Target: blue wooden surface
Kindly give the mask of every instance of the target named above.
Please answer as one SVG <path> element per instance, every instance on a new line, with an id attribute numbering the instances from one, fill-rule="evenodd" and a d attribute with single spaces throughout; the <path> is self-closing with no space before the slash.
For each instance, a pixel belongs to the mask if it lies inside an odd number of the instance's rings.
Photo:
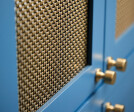
<path id="1" fill-rule="evenodd" d="M 104 30 L 104 24 L 105 12 L 104 14 L 105 6 L 105 0 L 100 0 L 102 1 L 96 0 L 94 0 L 94 6 L 93 11 L 94 9 L 93 16 L 93 37 L 92 60 L 92 65 L 87 67 L 73 79 L 66 85 L 46 103 L 38 110 L 38 112 L 42 111 L 47 112 L 72 112 L 78 109 L 86 100 L 92 96 L 92 92 L 96 89 L 98 88 L 101 83 L 95 84 L 94 80 L 95 74 L 95 69 L 98 68 L 104 69 L 102 68 L 103 56 L 103 48 Z"/>
<path id="2" fill-rule="evenodd" d="M 93 97 L 89 98 L 81 107 L 78 111 L 79 112 L 104 112 L 104 105 L 106 102 L 110 102 L 114 105 L 115 104 L 121 104 L 125 105 L 125 112 L 134 112 L 134 105 L 133 107 L 134 101 L 134 96 L 133 98 L 134 92 L 134 67 L 134 49 L 125 57 L 128 61 L 128 63 L 127 70 L 124 72 L 118 72 L 117 70 L 117 80 L 115 84 L 116 85 L 110 85 L 104 84 L 94 93 Z"/>
<path id="3" fill-rule="evenodd" d="M 18 94 L 17 89 L 18 91 L 17 82 L 17 72 L 16 51 L 16 47 L 15 30 L 15 19 L 14 4 L 14 0 L 1 0 L 0 3 L 0 111 L 3 112 L 18 112 Z"/>

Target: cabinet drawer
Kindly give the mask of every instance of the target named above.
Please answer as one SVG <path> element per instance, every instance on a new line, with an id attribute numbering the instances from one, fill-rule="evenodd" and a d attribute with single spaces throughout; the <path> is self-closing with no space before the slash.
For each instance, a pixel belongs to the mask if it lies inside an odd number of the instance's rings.
<path id="1" fill-rule="evenodd" d="M 134 68 L 133 70 L 134 64 L 134 51 L 130 53 L 129 54 L 126 58 L 128 61 L 128 63 L 127 68 L 125 72 L 117 72 L 117 79 L 115 84 L 114 85 L 110 85 L 104 84 L 97 90 L 91 98 L 87 100 L 85 104 L 84 103 L 78 111 L 81 112 L 103 112 L 104 110 L 104 105 L 106 102 L 110 102 L 114 105 L 115 104 L 121 104 L 125 105 L 125 112 L 133 112 L 134 110 L 133 104 L 134 102 L 134 96 L 133 98 L 134 92 Z"/>

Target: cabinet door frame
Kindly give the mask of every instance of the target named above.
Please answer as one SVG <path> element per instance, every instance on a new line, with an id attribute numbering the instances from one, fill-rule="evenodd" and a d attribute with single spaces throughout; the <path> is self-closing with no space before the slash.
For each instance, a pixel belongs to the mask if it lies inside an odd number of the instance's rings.
<path id="1" fill-rule="evenodd" d="M 104 44 L 105 52 L 105 62 L 107 61 L 107 57 L 111 56 L 115 59 L 121 57 L 119 58 L 123 58 L 128 54 L 129 54 L 134 47 L 134 23 L 123 33 L 116 39 L 115 37 L 116 27 L 116 12 L 117 0 L 106 0 L 106 15 L 105 22 L 106 20 L 105 27 L 105 46 Z M 106 65 L 105 68 L 106 70 Z"/>

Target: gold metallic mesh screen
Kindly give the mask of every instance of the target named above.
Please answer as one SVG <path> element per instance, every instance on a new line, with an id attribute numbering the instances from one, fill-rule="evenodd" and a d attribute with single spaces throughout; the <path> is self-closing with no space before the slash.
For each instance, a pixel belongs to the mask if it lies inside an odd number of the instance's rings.
<path id="1" fill-rule="evenodd" d="M 116 20 L 116 38 L 118 38 L 127 28 L 133 24 L 134 20 L 134 0 L 117 0 L 117 5 Z"/>
<path id="2" fill-rule="evenodd" d="M 32 111 L 36 111 L 40 107 L 46 102 L 66 84 L 86 65 L 87 61 L 87 16 L 88 0 L 16 0 L 16 26 L 17 36 L 18 70 L 19 94 L 19 110 L 22 112 Z"/>

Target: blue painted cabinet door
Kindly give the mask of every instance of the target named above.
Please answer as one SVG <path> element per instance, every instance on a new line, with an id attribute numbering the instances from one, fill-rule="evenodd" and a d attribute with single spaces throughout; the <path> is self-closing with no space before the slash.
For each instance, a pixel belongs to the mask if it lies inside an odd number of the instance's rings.
<path id="1" fill-rule="evenodd" d="M 107 57 L 112 56 L 114 59 L 119 58 L 124 58 L 133 50 L 134 46 L 134 23 L 130 24 L 123 33 L 122 33 L 117 37 L 116 38 L 116 33 L 117 29 L 115 28 L 120 28 L 116 26 L 118 24 L 117 11 L 117 10 L 122 7 L 117 8 L 117 3 L 119 4 L 118 0 L 106 0 L 106 17 L 105 21 L 106 19 L 105 28 L 105 62 L 107 61 Z M 125 18 L 124 17 L 120 18 L 121 19 Z M 104 66 L 105 68 L 106 70 L 106 66 Z M 129 2 L 128 0 L 126 3 L 126 5 L 128 1 Z M 120 12 L 123 13 L 125 12 Z M 121 23 L 124 24 L 126 23 Z M 121 28 L 122 26 L 120 25 Z M 120 2 L 122 2 L 121 0 Z M 118 15 L 119 17 L 119 14 Z"/>
<path id="2" fill-rule="evenodd" d="M 110 55 L 115 60 L 118 58 L 124 58 L 128 60 L 128 63 L 127 68 L 125 72 L 121 72 L 116 70 L 114 66 L 110 69 L 117 72 L 117 79 L 116 81 L 117 85 L 116 84 L 113 86 L 117 86 L 111 92 L 113 92 L 113 95 L 111 93 L 111 100 L 114 103 L 124 103 L 126 107 L 126 111 L 124 112 L 133 112 L 134 110 L 133 106 L 132 106 L 134 103 L 133 95 L 134 93 L 133 88 L 134 90 L 134 81 L 133 83 L 134 76 L 134 72 L 133 68 L 134 64 L 133 57 L 134 59 L 133 51 L 134 53 L 134 20 L 132 16 L 132 18 L 127 15 L 128 14 L 124 12 L 127 10 L 128 10 L 127 4 L 131 4 L 132 1 L 126 1 L 123 6 L 122 4 L 123 4 L 122 1 L 114 0 L 106 0 L 106 15 L 105 34 L 105 52 L 104 56 L 105 60 L 104 65 L 105 71 L 107 68 L 107 59 Z M 123 28 L 123 25 L 126 25 L 124 29 L 118 36 L 116 34 L 118 29 L 119 30 L 123 30 L 120 28 Z M 128 25 L 127 26 L 127 22 L 131 20 L 132 19 L 133 19 L 133 21 Z M 134 13 L 134 10 L 131 10 L 131 12 L 128 12 L 129 14 Z M 123 15 L 123 13 L 126 14 L 118 19 L 119 15 Z M 126 18 L 124 22 L 119 22 L 120 19 L 120 21 L 125 18 Z M 122 12 L 118 13 L 118 9 L 119 10 L 122 8 Z M 114 95 L 115 93 L 117 93 L 115 97 Z M 134 7 L 134 4 L 131 5 L 133 5 L 132 7 Z M 124 10 L 123 8 L 121 7 L 124 7 Z M 117 26 L 119 25 L 120 27 Z M 125 6 L 126 4 L 126 8 Z M 119 99 L 119 102 L 118 101 Z"/>
<path id="3" fill-rule="evenodd" d="M 103 61 L 103 48 L 104 30 L 105 4 L 105 0 L 94 0 L 93 25 L 93 29 L 92 58 L 92 65 L 87 67 L 83 68 L 83 70 L 62 89 L 52 98 L 37 111 L 58 112 L 72 112 L 76 110 L 78 110 L 79 106 L 83 104 L 89 97 L 91 97 L 92 92 L 95 90 L 96 86 L 94 80 L 96 67 L 99 68 L 103 69 L 102 63 Z M 16 34 L 15 27 L 15 5 L 14 0 L 2 0 L 0 4 L 0 16 L 1 14 L 0 21 L 0 53 L 1 51 L 0 59 L 1 63 L 0 64 L 0 90 L 1 88 L 0 95 L 0 110 L 3 112 L 8 111 L 17 112 L 18 110 L 18 97 L 17 76 L 17 62 L 16 45 L 15 32 Z M 91 24 L 93 23 L 88 23 Z"/>

